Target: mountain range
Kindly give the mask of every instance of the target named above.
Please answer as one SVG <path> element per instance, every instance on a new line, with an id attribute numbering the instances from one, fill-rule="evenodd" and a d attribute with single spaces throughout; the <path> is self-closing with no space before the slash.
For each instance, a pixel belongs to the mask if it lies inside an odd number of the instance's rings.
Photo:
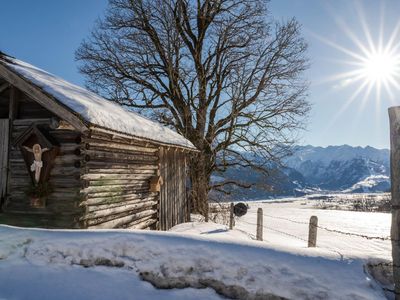
<path id="1" fill-rule="evenodd" d="M 354 147 L 346 145 L 338 146 L 318 147 L 308 146 L 295 146 L 293 155 L 283 161 L 284 166 L 272 170 L 268 176 L 258 173 L 251 169 L 237 167 L 228 169 L 226 173 L 213 175 L 213 181 L 231 179 L 253 184 L 251 188 L 247 189 L 231 186 L 230 190 L 235 199 L 258 199 L 281 196 L 297 196 L 314 193 L 343 192 L 343 193 L 384 192 L 390 190 L 390 153 L 388 149 L 377 149 L 369 146 L 365 147 Z"/>

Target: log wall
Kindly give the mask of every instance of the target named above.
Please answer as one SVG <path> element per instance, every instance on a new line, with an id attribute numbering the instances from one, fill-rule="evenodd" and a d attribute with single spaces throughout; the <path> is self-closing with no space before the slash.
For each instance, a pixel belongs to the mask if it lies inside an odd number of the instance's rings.
<path id="1" fill-rule="evenodd" d="M 54 228 L 78 228 L 82 211 L 79 207 L 80 197 L 80 168 L 75 165 L 82 159 L 80 152 L 80 133 L 68 126 L 55 128 L 53 122 L 56 116 L 19 91 L 15 91 L 14 100 L 15 110 L 11 119 L 11 128 L 8 181 L 8 196 L 2 210 L 8 215 L 0 218 L 1 222 L 22 226 L 36 226 Z M 32 183 L 28 168 L 24 160 L 20 148 L 12 145 L 14 140 L 32 124 L 38 125 L 45 129 L 60 145 L 60 151 L 54 162 L 49 181 L 53 191 L 47 198 L 45 208 L 37 208 L 31 207 L 29 197 L 25 194 Z"/>
<path id="2" fill-rule="evenodd" d="M 158 192 L 150 192 L 150 179 L 157 174 L 159 158 L 157 146 L 134 140 L 115 136 L 96 130 L 92 130 L 89 137 L 84 139 L 84 152 L 85 162 L 81 179 L 85 187 L 82 191 L 83 199 L 81 205 L 85 211 L 83 219 L 85 228 L 119 228 L 142 229 L 158 229 Z"/>

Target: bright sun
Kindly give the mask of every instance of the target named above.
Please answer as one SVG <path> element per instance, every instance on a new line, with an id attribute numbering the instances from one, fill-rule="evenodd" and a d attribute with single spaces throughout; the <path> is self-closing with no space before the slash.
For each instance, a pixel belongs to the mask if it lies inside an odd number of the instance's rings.
<path id="1" fill-rule="evenodd" d="M 395 57 L 387 53 L 381 52 L 383 53 L 376 53 L 372 54 L 365 59 L 363 69 L 362 67 L 361 72 L 365 75 L 365 79 L 374 84 L 378 83 L 382 83 L 391 82 L 395 80 L 396 74 L 396 70 L 398 62 Z"/>
<path id="2" fill-rule="evenodd" d="M 346 25 L 344 21 L 339 16 L 335 16 L 336 24 L 351 41 L 353 45 L 349 44 L 349 48 L 334 42 L 321 36 L 315 35 L 320 40 L 345 54 L 347 58 L 340 60 L 336 60 L 333 62 L 346 65 L 347 71 L 342 72 L 321 82 L 331 81 L 335 83 L 332 85 L 335 89 L 346 88 L 350 88 L 353 90 L 352 95 L 346 102 L 346 106 L 357 99 L 361 100 L 361 106 L 363 106 L 373 93 L 378 104 L 384 99 L 388 99 L 394 105 L 399 105 L 400 77 L 400 22 L 392 28 L 391 32 L 385 31 L 383 25 L 384 16 L 382 17 L 381 22 L 377 27 L 379 29 L 377 38 L 372 38 L 372 28 L 365 18 L 362 7 L 358 6 L 357 9 L 358 17 L 364 34 L 357 33 L 352 31 L 352 27 Z M 340 113 L 347 107 L 343 107 L 339 113 Z"/>
<path id="3" fill-rule="evenodd" d="M 338 15 L 333 15 L 336 25 L 351 43 L 347 42 L 345 46 L 330 39 L 311 32 L 316 38 L 339 51 L 345 55 L 342 59 L 336 59 L 330 58 L 329 60 L 340 68 L 341 72 L 327 78 L 321 78 L 319 82 L 323 84 L 331 82 L 332 91 L 336 92 L 341 89 L 346 89 L 352 93 L 348 96 L 332 117 L 326 128 L 330 128 L 347 109 L 352 103 L 357 102 L 357 109 L 354 120 L 360 117 L 367 103 L 372 100 L 375 104 L 375 113 L 377 122 L 379 122 L 380 112 L 389 100 L 390 105 L 400 105 L 400 21 L 390 27 L 386 24 L 384 6 L 381 6 L 380 19 L 380 24 L 373 24 L 366 19 L 361 2 L 355 2 L 356 16 L 360 23 L 361 27 L 356 25 L 350 26 Z"/>

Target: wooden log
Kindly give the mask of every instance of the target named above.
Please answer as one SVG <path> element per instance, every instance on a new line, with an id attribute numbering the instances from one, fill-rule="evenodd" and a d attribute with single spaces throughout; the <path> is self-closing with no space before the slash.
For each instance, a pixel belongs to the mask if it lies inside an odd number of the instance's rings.
<path id="1" fill-rule="evenodd" d="M 308 247 L 316 247 L 317 238 L 318 220 L 317 216 L 311 216 L 309 223 L 309 230 L 308 243 Z"/>
<path id="2" fill-rule="evenodd" d="M 123 226 L 123 225 L 140 219 L 147 216 L 156 215 L 158 211 L 154 210 L 147 210 L 133 214 L 127 215 L 120 217 L 111 216 L 115 218 L 114 219 L 108 220 L 107 219 L 101 220 L 87 220 L 87 222 L 89 226 L 89 228 L 117 228 Z"/>
<path id="3" fill-rule="evenodd" d="M 128 136 L 124 137 L 116 135 L 115 132 L 102 132 L 92 128 L 89 138 L 94 139 L 102 140 L 110 142 L 118 143 L 119 144 L 134 145 L 149 148 L 154 148 L 158 149 L 160 145 L 153 143 L 137 139 L 131 136 Z"/>
<path id="4" fill-rule="evenodd" d="M 116 202 L 110 201 L 109 203 L 96 205 L 90 205 L 86 207 L 86 211 L 89 213 L 118 207 L 125 207 L 129 205 L 134 205 L 141 204 L 151 206 L 157 205 L 157 199 L 153 197 L 153 198 L 138 199 L 134 200 L 120 202 Z"/>
<path id="5" fill-rule="evenodd" d="M 229 229 L 232 230 L 234 225 L 234 204 L 232 203 L 230 203 L 230 214 Z"/>
<path id="6" fill-rule="evenodd" d="M 129 227 L 126 228 L 133 229 L 144 229 L 148 228 L 152 225 L 156 223 L 158 221 L 155 219 L 148 219 L 150 220 L 143 221 L 138 224 L 134 225 L 130 225 Z"/>
<path id="7" fill-rule="evenodd" d="M 122 213 L 125 213 L 138 211 L 144 209 L 151 209 L 154 205 L 158 204 L 156 202 L 152 201 L 147 201 L 142 203 L 126 204 L 119 206 L 107 207 L 101 210 L 97 210 L 86 212 L 85 216 L 82 218 L 85 220 L 105 217 Z M 87 208 L 90 209 L 90 207 Z"/>
<path id="8" fill-rule="evenodd" d="M 153 170 L 157 169 L 157 164 L 155 163 L 144 163 L 140 161 L 134 162 L 125 162 L 121 163 L 115 162 L 115 161 L 111 163 L 106 161 L 94 161 L 92 160 L 86 164 L 89 169 L 90 170 L 98 168 L 121 169 L 144 169 Z"/>
<path id="9" fill-rule="evenodd" d="M 145 193 L 124 192 L 126 193 L 100 193 L 88 194 L 88 196 L 84 202 L 82 202 L 82 205 L 95 205 L 112 202 L 120 202 L 139 199 L 155 198 L 159 195 L 156 193 L 143 192 Z"/>
<path id="10" fill-rule="evenodd" d="M 91 186 L 84 189 L 82 191 L 83 194 L 97 193 L 106 192 L 118 192 L 129 191 L 133 193 L 143 191 L 148 191 L 149 189 L 149 184 L 147 183 L 148 184 L 144 184 L 136 185 L 138 184 L 130 185 L 122 185 L 102 186 Z"/>
<path id="11" fill-rule="evenodd" d="M 141 155 L 117 153 L 104 151 L 94 150 L 86 150 L 85 153 L 90 156 L 90 160 L 112 161 L 138 161 L 143 163 L 144 162 L 154 162 L 158 160 L 158 157 L 154 155 Z"/>
<path id="12" fill-rule="evenodd" d="M 126 190 L 111 191 L 101 192 L 103 191 L 98 192 L 88 193 L 87 195 L 87 199 L 96 199 L 112 197 L 117 197 L 123 199 L 133 197 L 131 198 L 137 197 L 141 197 L 141 195 L 147 195 L 147 194 L 151 195 L 154 193 L 151 193 L 147 190 L 143 192 L 138 192 L 134 190 L 128 190 L 130 189 Z M 81 194 L 84 194 L 84 191 L 81 190 Z"/>
<path id="13" fill-rule="evenodd" d="M 132 145 L 131 143 L 127 144 L 123 143 L 116 143 L 112 141 L 102 140 L 103 139 L 84 138 L 83 141 L 86 145 L 87 150 L 91 149 L 93 150 L 97 149 L 118 150 L 126 150 L 135 152 L 150 153 L 156 153 L 159 149 L 155 147 L 149 147 L 138 145 Z"/>
<path id="14" fill-rule="evenodd" d="M 152 176 L 152 174 L 132 174 L 134 175 L 128 174 L 130 175 L 124 174 L 94 174 L 88 173 L 90 174 L 84 174 L 81 179 L 87 180 L 96 181 L 94 180 L 100 181 L 125 180 L 130 180 L 128 179 L 136 180 L 140 180 L 138 179 L 145 180 L 149 180 Z"/>
<path id="15" fill-rule="evenodd" d="M 390 159 L 391 181 L 391 193 L 392 215 L 391 232 L 392 248 L 393 270 L 393 276 L 395 287 L 396 300 L 400 298 L 400 268 L 398 267 L 400 264 L 400 107 L 391 107 L 389 110 L 390 132 L 390 146 L 391 152 Z"/>
<path id="16" fill-rule="evenodd" d="M 263 241 L 263 213 L 262 208 L 258 208 L 257 211 L 257 226 L 256 235 L 256 239 L 260 241 Z"/>
<path id="17" fill-rule="evenodd" d="M 132 185 L 143 186 L 148 186 L 149 184 L 149 180 L 143 179 L 137 179 L 119 180 L 113 179 L 111 180 L 103 180 L 87 181 L 88 183 L 85 187 L 94 187 L 99 186 L 103 187 L 110 186 Z"/>
<path id="18" fill-rule="evenodd" d="M 102 169 L 88 168 L 87 174 L 91 174 L 95 175 L 98 174 L 102 175 L 113 174 L 125 175 L 138 174 L 144 174 L 155 175 L 156 173 L 156 169 L 150 167 L 152 167 L 151 165 L 147 166 L 150 168 L 146 169 L 142 169 L 138 168 L 139 169 L 129 168 L 116 169 L 114 168 L 106 169 Z"/>
<path id="19" fill-rule="evenodd" d="M 141 224 L 142 223 L 149 220 L 153 220 L 157 221 L 154 217 L 154 215 L 149 215 L 151 216 L 144 217 L 134 221 L 126 224 L 123 227 L 125 228 L 134 229 L 136 228 L 131 228 L 132 226 Z"/>

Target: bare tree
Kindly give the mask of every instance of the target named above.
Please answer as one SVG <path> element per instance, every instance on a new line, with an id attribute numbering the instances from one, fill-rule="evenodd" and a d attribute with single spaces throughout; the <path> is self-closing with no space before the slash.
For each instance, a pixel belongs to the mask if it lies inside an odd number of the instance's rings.
<path id="1" fill-rule="evenodd" d="M 300 26 L 295 19 L 284 22 L 276 22 L 269 14 L 267 1 L 263 0 L 110 0 L 105 17 L 98 21 L 90 37 L 82 43 L 76 54 L 77 59 L 81 61 L 80 71 L 87 76 L 87 86 L 109 99 L 136 110 L 173 128 L 191 141 L 202 152 L 190 160 L 190 176 L 192 184 L 192 199 L 195 211 L 207 215 L 208 207 L 207 200 L 210 189 L 222 191 L 228 185 L 242 183 L 228 180 L 212 185 L 210 178 L 214 171 L 224 172 L 230 166 L 252 167 L 262 171 L 268 170 L 266 162 L 278 162 L 287 154 L 296 137 L 297 129 L 302 128 L 310 107 L 305 98 L 307 83 L 303 80 L 302 75 L 308 64 L 305 54 L 307 46 L 300 33 Z M 254 161 L 249 153 L 256 153 L 260 159 Z"/>

